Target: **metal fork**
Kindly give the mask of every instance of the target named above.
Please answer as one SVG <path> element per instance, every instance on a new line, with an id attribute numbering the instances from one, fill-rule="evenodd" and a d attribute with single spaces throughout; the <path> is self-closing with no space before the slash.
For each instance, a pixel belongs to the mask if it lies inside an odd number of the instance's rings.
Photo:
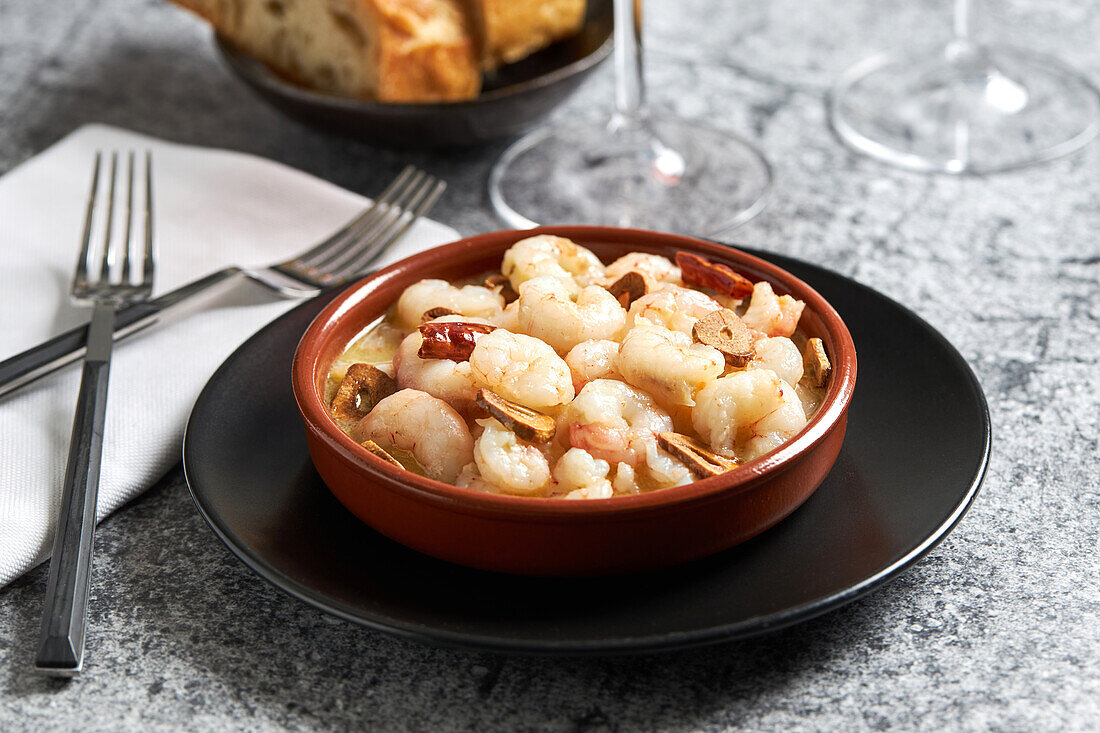
<path id="1" fill-rule="evenodd" d="M 93 305 L 82 378 L 76 406 L 61 504 L 49 572 L 40 642 L 35 664 L 38 671 L 54 676 L 72 677 L 80 673 L 83 664 L 87 603 L 109 375 L 116 309 L 126 304 L 147 300 L 151 296 L 155 265 L 152 243 L 152 188 L 151 155 L 145 153 L 144 200 L 144 237 L 137 262 L 131 252 L 135 158 L 129 152 L 124 209 L 125 227 L 123 238 L 113 237 L 118 152 L 111 154 L 107 193 L 103 245 L 98 261 L 91 245 L 93 222 L 98 196 L 102 153 L 96 153 L 80 251 L 70 291 L 73 302 Z"/>
<path id="2" fill-rule="evenodd" d="M 230 267 L 211 274 L 150 301 L 131 305 L 119 311 L 115 328 L 115 340 L 134 334 L 185 310 L 185 305 L 198 303 L 196 296 L 247 277 L 287 298 L 315 297 L 322 289 L 341 285 L 355 279 L 405 234 L 415 221 L 432 208 L 447 186 L 443 181 L 409 166 L 366 208 L 350 222 L 314 247 L 286 261 L 262 268 Z M 0 397 L 78 359 L 83 355 L 88 332 L 87 327 L 78 327 L 0 363 Z"/>
<path id="3" fill-rule="evenodd" d="M 353 220 L 316 246 L 287 261 L 263 268 L 228 268 L 226 272 L 237 271 L 286 297 L 310 297 L 318 294 L 321 289 L 346 284 L 358 276 L 409 229 L 415 221 L 432 207 L 446 188 L 446 183 L 411 166 L 407 166 L 372 204 Z"/>

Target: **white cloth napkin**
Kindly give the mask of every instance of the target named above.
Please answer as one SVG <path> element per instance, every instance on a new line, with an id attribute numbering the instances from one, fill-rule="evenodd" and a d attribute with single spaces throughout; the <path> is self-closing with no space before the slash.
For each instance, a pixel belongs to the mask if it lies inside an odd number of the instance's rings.
<path id="1" fill-rule="evenodd" d="M 0 179 L 0 360 L 87 320 L 89 311 L 70 305 L 68 289 L 77 253 L 95 150 L 151 151 L 153 160 L 157 274 L 154 296 L 230 264 L 261 266 L 290 257 L 342 225 L 368 202 L 362 197 L 282 165 L 248 155 L 172 144 L 110 127 L 92 125 L 81 128 Z M 253 283 L 245 283 L 201 312 L 117 346 L 112 361 L 97 515 L 99 520 L 148 487 L 178 461 L 186 417 L 204 384 L 220 363 L 252 333 L 297 303 L 275 299 Z M 47 558 L 56 523 L 80 372 L 79 366 L 72 366 L 0 400 L 0 588 Z M 452 228 L 422 219 L 384 259 L 384 264 L 458 237 Z"/>

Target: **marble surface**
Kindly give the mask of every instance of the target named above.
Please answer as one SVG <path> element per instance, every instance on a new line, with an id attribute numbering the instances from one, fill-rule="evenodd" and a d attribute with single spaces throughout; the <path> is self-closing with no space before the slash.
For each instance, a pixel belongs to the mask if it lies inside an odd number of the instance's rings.
<path id="1" fill-rule="evenodd" d="M 756 640 L 661 656 L 586 660 L 510 658 L 420 646 L 338 621 L 287 597 L 244 569 L 211 533 L 191 504 L 179 469 L 101 525 L 97 538 L 87 673 L 73 684 L 40 679 L 29 673 L 46 575 L 42 567 L 0 591 L 0 727 L 6 731 L 60 729 L 689 730 L 1094 730 L 1100 726 L 1100 232 L 1100 145 L 1044 167 L 983 179 L 925 177 L 892 170 L 846 152 L 825 128 L 822 90 L 846 65 L 882 47 L 941 38 L 949 20 L 945 1 L 650 0 L 649 75 L 652 105 L 744 133 L 764 147 L 778 172 L 775 199 L 763 215 L 735 232 L 731 239 L 830 266 L 899 300 L 940 329 L 972 364 L 990 400 L 994 452 L 983 492 L 960 526 L 918 566 L 874 595 L 800 626 Z M 485 175 L 499 148 L 445 155 L 393 153 L 324 137 L 285 120 L 249 95 L 215 60 L 205 28 L 160 0 L 76 0 L 62 4 L 0 0 L 0 173 L 9 169 L 83 122 L 102 121 L 185 142 L 237 149 L 272 157 L 366 194 L 377 190 L 405 161 L 419 164 L 453 184 L 434 215 L 467 234 L 497 228 L 484 200 Z M 1100 79 L 1100 5 L 1064 0 L 990 3 L 984 33 L 1056 53 Z M 612 90 L 609 65 L 560 113 L 564 116 L 602 113 Z"/>

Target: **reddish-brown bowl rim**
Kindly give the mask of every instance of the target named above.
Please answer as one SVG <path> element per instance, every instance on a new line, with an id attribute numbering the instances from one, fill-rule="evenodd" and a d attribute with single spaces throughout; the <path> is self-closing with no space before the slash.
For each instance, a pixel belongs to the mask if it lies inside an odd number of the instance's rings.
<path id="1" fill-rule="evenodd" d="M 780 267 L 735 248 L 689 237 L 643 230 L 592 226 L 552 226 L 526 230 L 504 230 L 465 238 L 415 254 L 363 278 L 340 294 L 319 313 L 302 336 L 295 353 L 292 368 L 292 386 L 298 409 L 308 430 L 370 478 L 386 484 L 396 484 L 425 500 L 449 504 L 450 509 L 466 513 L 524 515 L 526 519 L 574 517 L 598 521 L 682 503 L 708 500 L 731 491 L 743 492 L 780 472 L 819 443 L 845 413 L 853 393 L 856 374 L 856 350 L 849 331 L 835 309 L 809 285 Z M 691 250 L 737 267 L 749 267 L 784 292 L 801 299 L 820 318 L 833 343 L 832 372 L 826 396 L 817 413 L 796 436 L 773 451 L 724 474 L 685 485 L 642 494 L 584 501 L 491 494 L 453 486 L 408 472 L 399 473 L 388 464 L 370 453 L 337 428 L 316 388 L 318 363 L 324 345 L 338 320 L 360 303 L 378 284 L 404 273 L 414 274 L 410 281 L 433 276 L 431 267 L 461 251 L 497 245 L 539 234 L 557 234 L 583 244 L 597 242 Z"/>

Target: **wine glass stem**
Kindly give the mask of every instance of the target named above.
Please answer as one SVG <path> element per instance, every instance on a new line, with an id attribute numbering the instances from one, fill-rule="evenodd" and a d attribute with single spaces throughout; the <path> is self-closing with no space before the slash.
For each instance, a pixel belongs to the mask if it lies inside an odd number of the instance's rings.
<path id="1" fill-rule="evenodd" d="M 989 64 L 986 54 L 974 37 L 976 31 L 977 11 L 975 0 L 954 0 L 953 25 L 953 38 L 947 47 L 947 58 L 959 69 L 971 73 L 982 73 Z"/>
<path id="2" fill-rule="evenodd" d="M 642 57 L 640 13 L 641 0 L 614 0 L 614 29 L 615 37 L 614 54 L 616 81 L 615 104 L 617 121 L 621 124 L 640 120 L 644 116 L 645 102 Z"/>
<path id="3" fill-rule="evenodd" d="M 972 0 L 954 0 L 953 26 L 954 44 L 960 47 L 973 48 L 977 46 L 974 35 L 976 29 L 977 15 L 976 1 Z"/>

